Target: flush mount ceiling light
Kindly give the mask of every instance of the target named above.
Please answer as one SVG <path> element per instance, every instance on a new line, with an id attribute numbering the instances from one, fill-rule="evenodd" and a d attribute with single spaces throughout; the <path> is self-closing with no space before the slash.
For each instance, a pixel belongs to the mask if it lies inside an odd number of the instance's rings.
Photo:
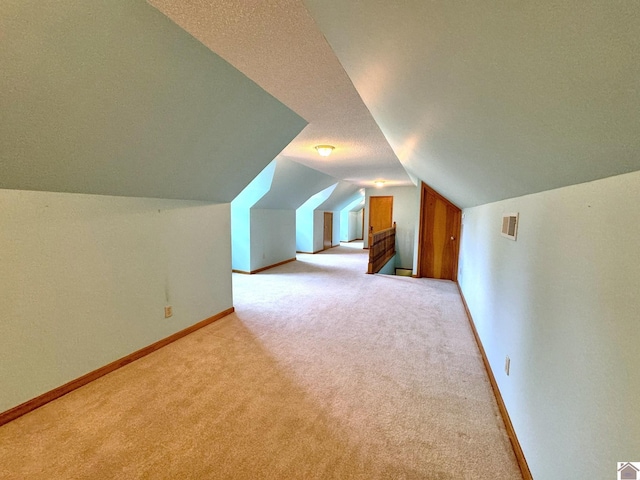
<path id="1" fill-rule="evenodd" d="M 383 186 L 384 186 L 385 182 L 386 181 L 380 180 L 378 180 L 373 183 L 379 188 Z"/>
<path id="2" fill-rule="evenodd" d="M 335 147 L 330 145 L 319 145 L 314 148 L 317 150 L 318 154 L 324 157 L 328 157 L 331 154 Z"/>

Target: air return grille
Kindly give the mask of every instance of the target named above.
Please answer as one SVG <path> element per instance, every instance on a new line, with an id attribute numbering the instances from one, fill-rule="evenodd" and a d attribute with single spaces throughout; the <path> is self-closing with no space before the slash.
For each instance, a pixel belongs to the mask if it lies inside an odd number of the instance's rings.
<path id="1" fill-rule="evenodd" d="M 502 224 L 502 235 L 505 237 L 515 241 L 516 239 L 518 224 L 518 213 L 513 213 L 511 214 L 503 215 Z"/>

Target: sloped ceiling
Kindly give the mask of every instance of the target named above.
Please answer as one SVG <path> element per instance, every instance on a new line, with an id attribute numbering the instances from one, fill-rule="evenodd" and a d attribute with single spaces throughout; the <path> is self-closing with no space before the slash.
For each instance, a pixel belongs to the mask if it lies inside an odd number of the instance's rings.
<path id="1" fill-rule="evenodd" d="M 0 188 L 184 199 L 229 202 L 306 126 L 306 122 L 143 0 L 104 0 L 59 2 L 26 0 L 3 0 L 0 6 Z"/>
<path id="2" fill-rule="evenodd" d="M 338 183 L 335 183 L 313 195 L 304 202 L 296 211 L 296 216 L 303 211 L 311 213 L 319 207 L 323 203 L 329 198 L 338 185 Z"/>
<path id="3" fill-rule="evenodd" d="M 280 157 L 275 160 L 276 166 L 270 189 L 263 197 L 254 204 L 252 208 L 259 209 L 272 209 L 295 210 L 313 195 L 336 183 L 337 179 L 288 159 Z"/>
<path id="4" fill-rule="evenodd" d="M 363 199 L 364 197 L 360 192 L 361 188 L 346 182 L 340 182 L 326 200 L 317 207 L 318 210 L 331 211 L 337 211 L 341 210 L 357 199 Z"/>
<path id="5" fill-rule="evenodd" d="M 5 0 L 0 5 L 0 188 L 10 188 L 219 201 L 229 201 L 278 154 L 338 179 L 365 185 L 382 176 L 388 185 L 409 183 L 408 177 L 422 179 L 460 206 L 470 206 L 640 169 L 640 2 L 620 0 L 497 2 L 338 0 L 150 0 L 159 9 L 207 45 L 208 49 L 143 0 L 106 0 L 65 2 Z M 297 116 L 210 51 L 218 52 L 291 109 Z M 319 159 L 312 145 L 327 142 L 338 147 L 329 159 Z"/>
<path id="6" fill-rule="evenodd" d="M 363 186 L 372 186 L 375 179 L 384 179 L 390 185 L 411 185 L 411 181 L 325 39 L 300 0 L 259 1 L 255 0 L 148 0 L 152 4 L 205 45 L 225 59 L 310 123 L 282 152 L 282 156 L 334 177 Z M 329 144 L 337 147 L 329 158 L 320 157 L 313 147 L 320 144 Z"/>
<path id="7" fill-rule="evenodd" d="M 363 209 L 365 205 L 365 201 L 364 198 L 359 202 L 354 201 L 349 207 L 350 211 L 353 212 L 357 212 Z"/>
<path id="8" fill-rule="evenodd" d="M 235 209 L 241 209 L 248 210 L 264 196 L 271 188 L 277 164 L 276 160 L 274 160 L 261 171 L 231 202 L 232 211 Z"/>
<path id="9" fill-rule="evenodd" d="M 628 172 L 640 169 L 640 1 L 585 0 L 520 2 L 462 2 L 447 0 L 409 0 L 401 2 L 374 0 L 303 0 L 401 162 L 410 171 L 462 207 L 470 206 Z"/>

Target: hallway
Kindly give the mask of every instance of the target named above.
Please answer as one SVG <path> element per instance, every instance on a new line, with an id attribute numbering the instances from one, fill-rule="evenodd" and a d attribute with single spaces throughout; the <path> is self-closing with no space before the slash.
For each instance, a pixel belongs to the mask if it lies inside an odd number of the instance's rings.
<path id="1" fill-rule="evenodd" d="M 235 313 L 27 415 L 0 428 L 0 478 L 166 478 L 381 479 L 394 478 L 437 479 L 461 478 L 514 480 L 521 476 L 454 283 L 402 277 L 365 275 L 367 256 L 361 249 L 340 246 L 315 255 L 299 254 L 297 261 L 254 275 L 233 275 Z"/>
<path id="2" fill-rule="evenodd" d="M 253 276 L 234 275 L 234 301 L 236 313 L 246 327 L 260 336 L 261 343 L 304 391 L 347 431 L 349 440 L 367 452 L 368 462 L 375 462 L 366 478 L 453 478 L 463 473 L 462 478 L 511 479 L 521 478 L 456 286 L 453 282 L 395 276 L 365 274 L 368 255 L 361 242 L 351 242 L 315 255 L 297 254 L 297 261 Z"/>

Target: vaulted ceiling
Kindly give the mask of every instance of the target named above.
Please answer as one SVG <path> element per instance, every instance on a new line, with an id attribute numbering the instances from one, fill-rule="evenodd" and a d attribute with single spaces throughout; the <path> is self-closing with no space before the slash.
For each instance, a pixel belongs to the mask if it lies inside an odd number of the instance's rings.
<path id="1" fill-rule="evenodd" d="M 0 188 L 8 188 L 188 199 L 229 202 L 275 157 L 313 168 L 332 178 L 366 186 L 381 177 L 390 185 L 408 185 L 422 179 L 461 207 L 465 207 L 633 171 L 640 170 L 640 2 L 629 0 L 545 0 L 525 3 L 499 2 L 343 0 L 148 0 L 96 0 L 92 2 L 45 2 L 33 0 L 6 0 L 0 3 Z M 321 142 L 337 146 L 329 159 L 320 158 L 312 148 Z"/>
<path id="2" fill-rule="evenodd" d="M 304 0 L 306 5 L 403 165 L 459 205 L 468 206 L 582 182 L 640 169 L 640 2 L 632 0 L 581 0 L 518 2 L 423 0 L 396 2 L 377 0 Z"/>
<path id="3" fill-rule="evenodd" d="M 390 185 L 410 185 L 411 181 L 327 42 L 300 0 L 259 1 L 255 0 L 148 0 L 151 4 L 310 123 L 279 155 L 335 177 L 362 186 L 372 186 L 375 179 L 383 179 Z M 327 143 L 336 147 L 332 155 L 327 158 L 320 157 L 313 147 Z"/>
<path id="4" fill-rule="evenodd" d="M 42 2 L 38 0 L 5 0 L 0 3 L 0 188 L 229 202 L 304 128 L 307 122 L 142 0 L 94 0 L 90 2 Z"/>
<path id="5" fill-rule="evenodd" d="M 255 0 L 150 0 L 154 5 L 307 120 L 307 128 L 281 154 L 338 178 L 367 183 L 380 173 L 404 181 L 393 165 L 396 158 L 408 173 L 423 180 L 461 206 L 470 206 L 596 179 L 640 169 L 640 1 L 580 0 L 527 2 L 464 2 L 444 0 L 390 2 L 379 0 L 282 0 L 269 3 Z M 311 150 L 314 143 L 337 144 L 336 155 L 323 165 Z M 348 93 L 351 81 L 358 94 Z M 360 98 L 366 109 L 356 106 Z M 374 132 L 378 127 L 385 141 Z"/>

